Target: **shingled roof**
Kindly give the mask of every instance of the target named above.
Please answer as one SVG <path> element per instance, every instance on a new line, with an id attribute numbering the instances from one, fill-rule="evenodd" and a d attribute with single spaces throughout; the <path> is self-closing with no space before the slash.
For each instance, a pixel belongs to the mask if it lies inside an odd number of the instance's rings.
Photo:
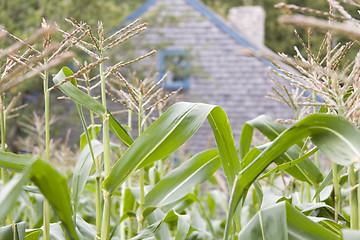
<path id="1" fill-rule="evenodd" d="M 185 1 L 195 9 L 200 12 L 203 16 L 207 18 L 212 22 L 219 28 L 239 43 L 239 44 L 256 52 L 258 48 L 252 44 L 233 28 L 221 17 L 200 1 L 194 0 L 187 0 Z M 127 22 L 131 22 L 142 16 L 149 8 L 155 4 L 159 0 L 148 0 L 140 7 L 124 20 Z M 260 57 L 258 58 L 268 66 L 275 68 L 275 67 L 270 61 L 264 58 Z"/>
<path id="2" fill-rule="evenodd" d="M 248 36 L 244 37 L 238 29 L 233 28 L 231 24 L 210 9 L 198 0 L 149 0 L 127 18 L 129 22 L 138 18 L 154 16 L 154 22 L 149 20 L 149 30 L 142 36 L 134 40 L 137 49 L 160 46 L 159 52 L 156 59 L 152 59 L 149 63 L 158 62 L 159 70 L 166 54 L 182 53 L 180 51 L 188 51 L 192 54 L 191 65 L 197 69 L 202 68 L 200 72 L 191 73 L 184 91 L 184 101 L 201 102 L 221 106 L 228 115 L 236 140 L 241 130 L 241 126 L 247 121 L 261 114 L 266 114 L 276 118 L 286 118 L 290 115 L 286 106 L 270 100 L 265 99 L 266 94 L 271 91 L 271 83 L 267 76 L 269 66 L 274 67 L 267 59 L 244 56 L 239 54 L 239 49 L 244 47 L 255 51 L 258 49 L 258 45 L 252 43 Z M 197 152 L 205 149 L 212 134 L 210 126 L 206 123 L 194 136 L 188 144 L 192 152 Z M 161 22 L 163 17 L 173 15 L 179 22 L 175 24 L 167 21 Z"/>

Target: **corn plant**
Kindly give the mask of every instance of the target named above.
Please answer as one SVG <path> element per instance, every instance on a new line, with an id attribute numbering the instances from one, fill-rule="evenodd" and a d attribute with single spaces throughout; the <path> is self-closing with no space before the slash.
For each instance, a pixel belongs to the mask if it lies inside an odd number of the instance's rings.
<path id="1" fill-rule="evenodd" d="M 45 110 L 44 125 L 45 139 L 40 138 L 38 156 L 30 156 L 1 151 L 0 158 L 3 179 L 0 192 L 0 221 L 8 219 L 0 231 L 0 239 L 146 239 L 238 239 L 358 239 L 358 190 L 355 165 L 360 159 L 360 133 L 358 129 L 358 67 L 357 58 L 344 69 L 340 69 L 340 61 L 354 42 L 332 48 L 330 32 L 326 37 L 319 54 L 315 55 L 299 35 L 307 56 L 302 56 L 299 50 L 296 59 L 281 55 L 280 59 L 298 69 L 299 73 L 285 70 L 275 63 L 280 68 L 274 72 L 289 80 L 297 87 L 293 92 L 273 79 L 275 94 L 271 97 L 285 102 L 296 111 L 296 119 L 288 122 L 293 126 L 286 126 L 266 116 L 260 116 L 244 124 L 237 149 L 226 114 L 219 106 L 200 103 L 179 102 L 172 105 L 168 102 L 178 91 L 167 94 L 161 86 L 165 76 L 158 81 L 157 75 L 142 79 L 133 74 L 129 80 L 124 77 L 123 68 L 156 53 L 152 51 L 135 59 L 122 61 L 114 64 L 108 63 L 108 51 L 145 30 L 147 24 L 136 21 L 107 37 L 100 21 L 96 32 L 86 24 L 69 18 L 68 21 L 75 29 L 70 33 L 60 30 L 65 39 L 38 62 L 26 69 L 21 62 L 26 58 L 17 51 L 26 46 L 40 55 L 52 46 L 46 28 L 41 30 L 45 40 L 45 50 L 40 51 L 25 41 L 19 40 L 18 50 L 4 50 L 0 54 L 9 58 L 1 69 L 5 73 L 0 82 L 4 93 L 14 84 L 35 72 L 41 74 L 44 85 Z M 57 88 L 66 95 L 60 99 L 70 99 L 75 104 L 84 133 L 79 138 L 81 151 L 71 176 L 66 177 L 50 164 L 56 156 L 51 153 L 50 134 L 49 94 Z M 208 149 L 183 159 L 177 167 L 166 168 L 172 161 L 172 156 L 200 127 L 206 119 L 210 122 L 217 148 Z M 47 71 L 52 62 L 61 59 L 71 49 L 80 50 L 91 58 L 89 62 L 74 60 L 79 68 L 75 73 L 65 66 L 52 78 L 53 86 Z M 332 171 L 325 176 L 320 170 L 318 160 L 314 163 L 310 158 L 320 152 L 333 162 Z M 331 8 L 326 17 L 339 19 L 350 18 L 337 2 L 330 0 Z M 267 138 L 269 143 L 253 146 L 255 129 Z M 4 144 L 6 112 L 2 107 L 2 144 Z M 122 105 L 117 110 L 110 111 L 108 101 L 110 99 Z M 122 125 L 116 116 L 126 115 L 128 126 Z M 20 65 L 19 72 L 6 70 L 15 63 Z M 43 202 L 48 202 L 56 214 L 52 216 L 48 206 L 42 207 Z M 345 189 L 349 185 L 349 198 L 342 198 Z M 339 175 L 344 167 L 348 167 L 348 174 Z M 89 110 L 90 125 L 83 110 Z M 285 187 L 279 192 L 277 182 L 281 182 Z M 333 9 L 337 9 L 343 16 L 337 16 Z M 98 139 L 102 127 L 102 140 Z M 133 129 L 133 119 L 138 124 Z M 349 216 L 345 210 L 350 205 Z M 334 26 L 328 20 L 326 26 Z M 115 144 L 114 138 L 122 144 Z M 98 91 L 100 96 L 93 96 Z"/>
<path id="2" fill-rule="evenodd" d="M 288 129 L 271 122 L 260 127 L 269 138 L 273 141 L 270 145 L 253 149 L 249 151 L 253 127 L 250 122 L 244 127 L 241 140 L 240 151 L 241 159 L 237 154 L 232 134 L 224 113 L 219 107 L 203 104 L 179 103 L 171 107 L 144 131 L 140 130 L 144 121 L 139 117 L 139 134 L 134 142 L 130 142 L 129 147 L 111 169 L 109 174 L 102 183 L 102 188 L 106 195 L 116 194 L 118 188 L 126 182 L 134 171 L 151 166 L 154 162 L 164 158 L 179 147 L 199 128 L 206 117 L 213 129 L 216 142 L 218 146 L 217 151 L 211 150 L 196 155 L 185 164 L 175 169 L 154 185 L 145 197 L 144 179 L 142 179 L 144 171 L 140 171 L 140 187 L 132 190 L 134 197 L 138 202 L 138 234 L 132 239 L 138 239 L 154 235 L 158 238 L 165 239 L 170 237 L 166 224 L 171 223 L 170 219 L 177 221 L 176 238 L 184 240 L 191 226 L 187 222 L 190 216 L 180 215 L 171 208 L 166 208 L 167 205 L 180 200 L 189 193 L 188 187 L 192 187 L 211 177 L 221 164 L 228 182 L 228 187 L 232 189 L 226 225 L 224 232 L 224 239 L 228 239 L 230 232 L 240 231 L 240 225 L 236 223 L 236 228 L 231 230 L 233 217 L 239 217 L 235 213 L 238 203 L 244 198 L 249 187 L 271 162 L 275 161 L 279 166 L 275 171 L 285 170 L 299 181 L 307 182 L 316 188 L 323 180 L 323 176 L 316 165 L 307 158 L 318 149 L 308 150 L 302 139 L 311 137 L 313 143 L 325 154 L 338 164 L 347 165 L 356 160 L 358 156 L 357 147 L 357 129 L 344 118 L 327 115 L 311 115 Z M 305 231 L 308 238 L 321 239 L 340 239 L 341 233 L 338 229 L 332 230 L 312 221 L 288 204 L 276 205 L 279 212 L 287 216 L 284 220 L 291 230 L 281 232 L 286 236 L 299 234 Z M 70 83 L 74 75 L 69 69 L 64 68 L 55 78 L 56 83 L 65 94 L 78 103 L 101 115 L 100 104 L 77 89 L 75 85 Z M 130 105 L 137 106 L 137 115 L 142 112 L 142 101 L 141 94 L 127 83 L 120 74 L 116 74 L 128 89 L 129 94 L 121 94 L 125 98 L 132 99 Z M 121 141 L 128 145 L 126 132 L 119 132 L 114 131 Z M 148 219 L 148 227 L 142 231 L 143 219 Z M 303 219 L 303 225 L 296 226 L 297 218 Z M 241 231 L 239 236 L 247 235 L 246 231 Z M 102 233 L 102 238 L 107 239 L 108 235 Z M 251 239 L 256 239 L 249 229 Z M 274 132 L 273 125 L 280 130 Z M 166 213 L 162 212 L 161 208 L 167 209 Z M 260 226 L 263 236 L 265 230 Z M 126 189 L 123 193 L 125 199 Z M 217 233 L 213 233 L 214 239 Z M 265 129 L 270 125 L 270 129 Z"/>
<path id="3" fill-rule="evenodd" d="M 328 31 L 318 52 L 314 53 L 311 47 L 311 30 L 309 30 L 308 44 L 295 32 L 304 49 L 306 57 L 295 47 L 297 54 L 294 59 L 282 54 L 279 59 L 297 69 L 299 73 L 287 70 L 274 63 L 279 68 L 274 73 L 290 81 L 296 88 L 293 92 L 283 85 L 272 79 L 276 86 L 275 91 L 277 95 L 270 96 L 276 100 L 287 103 L 295 112 L 298 119 L 312 111 L 316 112 L 320 111 L 342 116 L 348 119 L 326 115 L 313 114 L 299 121 L 295 121 L 294 126 L 288 129 L 279 126 L 265 117 L 260 117 L 251 121 L 244 126 L 240 148 L 242 155 L 249 161 L 249 165 L 238 175 L 232 194 L 226 230 L 225 231 L 225 240 L 230 233 L 230 221 L 240 200 L 245 198 L 247 189 L 252 182 L 261 174 L 272 161 L 278 161 L 278 157 L 292 145 L 296 144 L 301 150 L 293 164 L 285 163 L 265 174 L 261 179 L 277 171 L 293 169 L 296 161 L 301 163 L 318 149 L 332 161 L 332 169 L 323 180 L 312 175 L 314 194 L 307 192 L 309 203 L 316 198 L 316 203 L 309 205 L 304 209 L 297 205 L 304 213 L 319 217 L 323 216 L 320 209 L 324 207 L 324 203 L 320 203 L 320 193 L 333 181 L 334 196 L 329 202 L 332 206 L 325 207 L 332 212 L 331 217 L 315 221 L 326 227 L 325 229 L 317 228 L 317 231 L 305 227 L 307 219 L 303 218 L 302 224 L 293 217 L 302 218 L 293 211 L 288 203 L 261 210 L 251 222 L 240 233 L 238 237 L 248 239 L 277 239 L 280 231 L 283 239 L 290 237 L 295 237 L 302 231 L 301 235 L 307 239 L 357 239 L 357 232 L 342 229 L 349 226 L 353 229 L 359 229 L 358 217 L 359 211 L 354 163 L 358 162 L 358 119 L 357 115 L 358 97 L 357 85 L 358 77 L 357 57 L 349 64 L 342 67 L 341 62 L 355 42 L 350 42 L 343 45 L 339 44 L 332 46 L 332 34 Z M 329 1 L 330 9 L 329 13 L 324 13 L 314 10 L 281 3 L 277 7 L 299 11 L 318 14 L 329 17 L 328 21 L 299 16 L 292 17 L 283 17 L 282 21 L 294 23 L 303 26 L 336 29 L 331 26 L 341 23 L 333 23 L 332 19 L 351 21 L 354 28 L 358 25 L 357 20 L 352 18 L 337 1 Z M 259 128 L 262 133 L 274 141 L 264 150 L 249 150 L 250 143 L 247 141 L 252 134 L 253 128 Z M 343 202 L 341 188 L 344 184 L 344 178 L 349 179 L 350 193 L 347 200 L 350 207 L 349 216 L 342 210 Z M 278 212 L 283 218 L 281 226 L 285 225 L 288 229 L 269 229 L 266 222 L 274 219 L 272 210 Z M 307 150 L 308 137 L 317 147 L 311 151 Z M 340 176 L 340 172 L 344 166 L 348 167 L 348 174 Z M 274 133 L 281 134 L 274 139 Z M 340 118 L 345 124 L 339 123 Z M 343 27 L 341 31 L 348 31 Z M 306 139 L 305 143 L 299 140 Z M 335 10 L 340 14 L 336 15 Z M 293 225 L 297 224 L 298 229 Z M 355 125 L 350 125 L 350 121 Z M 312 212 L 317 209 L 317 213 Z M 324 221 L 328 221 L 325 225 Z"/>

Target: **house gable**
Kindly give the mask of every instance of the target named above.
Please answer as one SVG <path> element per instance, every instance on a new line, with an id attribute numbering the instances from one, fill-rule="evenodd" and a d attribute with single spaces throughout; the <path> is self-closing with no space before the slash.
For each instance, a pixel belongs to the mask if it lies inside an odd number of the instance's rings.
<path id="1" fill-rule="evenodd" d="M 221 19 L 217 16 L 202 3 L 199 2 L 195 0 L 186 0 L 186 2 L 192 6 L 197 10 L 205 17 L 207 18 L 223 31 L 229 35 L 233 38 L 240 44 L 243 46 L 253 50 L 256 50 L 257 48 L 251 44 L 238 34 Z M 130 15 L 126 20 L 128 22 L 134 21 L 135 20 L 145 13 L 151 6 L 155 4 L 158 0 L 148 0 L 148 1 Z"/>
<path id="2" fill-rule="evenodd" d="M 137 48 L 141 54 L 145 54 L 149 50 L 154 48 L 158 49 L 157 60 L 153 58 L 144 63 L 150 65 L 156 63 L 161 74 L 164 59 L 160 56 L 175 53 L 189 51 L 191 63 L 191 73 L 184 91 L 184 101 L 201 102 L 217 105 L 223 108 L 228 115 L 231 126 L 238 131 L 245 122 L 261 114 L 267 114 L 277 117 L 284 117 L 284 107 L 279 107 L 277 102 L 265 100 L 266 94 L 271 91 L 271 84 L 267 76 L 269 63 L 260 58 L 242 56 L 237 52 L 239 48 L 245 47 L 253 50 L 257 49 L 229 26 L 227 22 L 210 10 L 203 4 L 195 0 L 150 0 L 129 17 L 127 21 L 132 21 L 141 16 L 144 17 L 155 18 L 146 34 L 134 39 Z M 204 149 L 211 133 L 210 126 L 205 125 L 196 134 L 190 144 L 192 149 Z M 238 132 L 234 135 L 238 139 Z"/>
<path id="3" fill-rule="evenodd" d="M 238 42 L 241 45 L 252 50 L 257 50 L 257 48 L 246 40 L 229 26 L 228 25 L 223 19 L 213 12 L 206 6 L 202 3 L 196 0 L 187 0 L 185 1 L 198 11 L 205 17 L 215 24 L 215 25 Z M 130 15 L 126 20 L 126 22 L 130 22 L 135 20 L 144 14 L 151 6 L 155 4 L 158 0 L 148 0 L 148 1 Z M 273 67 L 272 63 L 271 63 L 267 60 L 261 58 L 263 62 L 272 67 Z"/>

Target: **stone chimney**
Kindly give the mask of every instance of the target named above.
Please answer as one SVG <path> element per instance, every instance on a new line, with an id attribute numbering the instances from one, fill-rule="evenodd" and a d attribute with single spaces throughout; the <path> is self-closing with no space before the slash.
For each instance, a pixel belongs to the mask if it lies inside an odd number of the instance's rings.
<path id="1" fill-rule="evenodd" d="M 254 45 L 259 47 L 264 46 L 265 28 L 265 13 L 264 9 L 260 6 L 243 6 L 239 7 L 234 7 L 229 10 L 228 16 L 228 20 L 233 27 L 237 29 L 240 34 L 250 43 Z"/>

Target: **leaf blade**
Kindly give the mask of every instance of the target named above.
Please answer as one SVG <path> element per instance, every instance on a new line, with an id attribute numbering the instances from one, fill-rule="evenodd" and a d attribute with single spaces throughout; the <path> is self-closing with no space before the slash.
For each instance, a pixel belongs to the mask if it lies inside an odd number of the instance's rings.
<path id="1" fill-rule="evenodd" d="M 56 170 L 48 163 L 38 159 L 32 164 L 31 169 L 30 175 L 29 177 L 40 190 L 43 195 L 49 202 L 54 209 L 57 215 L 64 225 L 69 234 L 72 239 L 77 239 L 77 237 L 72 217 L 72 208 L 70 200 L 70 193 L 66 177 L 61 174 Z"/>
<path id="2" fill-rule="evenodd" d="M 129 146 L 134 142 L 130 137 L 126 131 L 116 120 L 107 109 L 104 109 L 103 105 L 98 101 L 94 99 L 90 96 L 81 91 L 77 88 L 70 82 L 67 82 L 58 87 L 60 90 L 78 104 L 82 105 L 95 113 L 102 118 L 105 113 L 109 114 L 109 125 L 110 129 L 125 145 Z M 68 67 L 63 67 L 56 75 L 53 79 L 54 83 L 58 84 L 64 81 L 68 77 L 73 75 L 72 71 Z"/>
<path id="3" fill-rule="evenodd" d="M 360 160 L 360 153 L 355 149 L 360 149 L 360 133 L 357 128 L 344 118 L 337 116 L 322 114 L 313 114 L 300 121 L 292 127 L 285 131 L 274 140 L 269 147 L 264 150 L 255 160 L 244 169 L 240 173 L 237 177 L 233 188 L 225 230 L 224 239 L 228 239 L 230 231 L 230 223 L 238 204 L 242 198 L 247 188 L 268 165 L 294 144 L 300 140 L 310 136 L 314 144 L 327 156 L 333 161 L 339 164 L 343 164 L 347 165 Z"/>
<path id="4" fill-rule="evenodd" d="M 76 210 L 81 194 L 84 188 L 93 165 L 93 161 L 89 145 L 88 143 L 81 152 L 79 156 L 74 170 L 73 177 L 72 192 L 71 197 L 73 201 L 74 209 Z M 103 146 L 98 140 L 94 139 L 91 142 L 93 150 L 94 156 L 96 159 L 103 151 Z"/>
<path id="5" fill-rule="evenodd" d="M 132 172 L 168 155 L 179 147 L 189 139 L 199 128 L 208 116 L 213 113 L 209 121 L 212 126 L 218 146 L 220 157 L 229 185 L 232 185 L 233 180 L 240 169 L 240 164 L 237 155 L 234 140 L 233 140 L 229 124 L 226 116 L 222 109 L 213 105 L 181 102 L 173 105 L 148 128 L 143 132 L 129 148 L 115 165 L 112 169 L 110 175 L 103 181 L 102 188 L 111 193 L 116 189 L 116 187 L 123 183 Z M 224 132 L 224 136 L 220 136 L 219 130 Z"/>
<path id="6" fill-rule="evenodd" d="M 219 159 L 218 153 L 216 149 L 211 149 L 198 154 L 168 174 L 157 183 L 150 191 L 145 197 L 145 208 L 150 207 L 158 207 L 166 205 L 175 201 L 183 197 L 191 191 L 192 187 L 203 182 L 212 176 L 221 165 Z"/>

